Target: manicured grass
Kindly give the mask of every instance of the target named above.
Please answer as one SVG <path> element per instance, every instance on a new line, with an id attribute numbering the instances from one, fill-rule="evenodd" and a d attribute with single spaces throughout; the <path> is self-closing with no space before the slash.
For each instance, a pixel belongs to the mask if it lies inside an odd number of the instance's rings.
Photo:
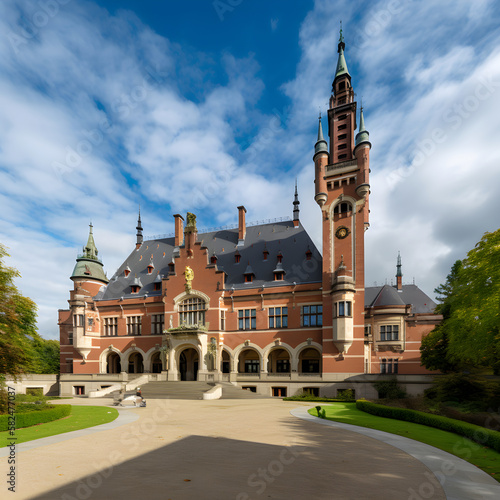
<path id="1" fill-rule="evenodd" d="M 117 418 L 118 412 L 115 408 L 111 408 L 100 406 L 73 406 L 71 416 L 55 421 L 16 430 L 16 443 L 20 443 L 64 433 L 95 426 L 110 422 Z M 0 447 L 5 447 L 10 441 L 11 437 L 7 431 L 0 433 Z"/>
<path id="2" fill-rule="evenodd" d="M 481 469 L 500 482 L 500 454 L 493 450 L 482 446 L 466 438 L 453 433 L 419 424 L 376 416 L 369 414 L 357 409 L 354 403 L 335 403 L 331 405 L 321 405 L 326 411 L 326 418 L 330 420 L 379 430 L 413 439 L 430 445 L 445 451 L 467 461 Z M 312 416 L 317 416 L 317 410 L 313 408 L 308 411 Z"/>

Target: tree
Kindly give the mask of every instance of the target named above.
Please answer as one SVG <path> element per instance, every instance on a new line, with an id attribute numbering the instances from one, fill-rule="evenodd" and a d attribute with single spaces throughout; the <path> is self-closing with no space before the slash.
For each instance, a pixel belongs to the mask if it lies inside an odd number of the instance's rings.
<path id="1" fill-rule="evenodd" d="M 447 321 L 451 316 L 456 297 L 456 293 L 459 287 L 459 274 L 463 264 L 459 259 L 453 265 L 445 283 L 441 285 L 434 290 L 440 303 L 437 307 L 435 312 L 443 315 L 443 322 L 432 330 L 429 334 L 423 337 L 420 349 L 421 355 L 421 362 L 428 370 L 439 370 L 445 373 L 456 371 L 459 367 L 458 363 L 450 359 L 449 348 L 449 341 L 447 329 Z"/>
<path id="2" fill-rule="evenodd" d="M 8 254 L 4 246 L 0 244 L 0 373 L 11 376 L 15 378 L 22 373 L 30 371 L 34 368 L 33 363 L 33 340 L 39 338 L 36 328 L 36 304 L 30 299 L 23 296 L 14 284 L 14 279 L 21 276 L 16 269 L 5 266 L 3 260 Z"/>
<path id="3" fill-rule="evenodd" d="M 421 350 L 422 354 L 422 363 L 428 368 L 440 366 L 439 357 L 442 356 L 442 366 L 438 367 L 445 372 L 448 362 L 457 367 L 469 366 L 493 368 L 496 373 L 500 372 L 500 229 L 491 233 L 486 233 L 478 244 L 469 252 L 464 260 L 456 262 L 447 278 L 447 282 L 436 289 L 436 293 L 440 294 L 442 302 L 437 309 L 444 315 L 443 323 L 431 332 L 423 341 Z"/>
<path id="4" fill-rule="evenodd" d="M 49 340 L 39 337 L 33 340 L 34 364 L 32 369 L 34 373 L 43 374 L 59 374 L 60 368 L 60 345 L 58 340 Z"/>

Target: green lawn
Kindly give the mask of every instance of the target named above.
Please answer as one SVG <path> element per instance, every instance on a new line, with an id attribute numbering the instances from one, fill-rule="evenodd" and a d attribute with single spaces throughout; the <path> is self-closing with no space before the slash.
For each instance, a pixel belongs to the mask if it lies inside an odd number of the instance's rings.
<path id="1" fill-rule="evenodd" d="M 99 406 L 73 406 L 71 415 L 62 419 L 29 427 L 16 430 L 16 443 L 20 443 L 64 433 L 82 429 L 110 422 L 117 418 L 118 412 L 115 408 L 111 408 Z M 11 437 L 7 431 L 0 432 L 0 448 L 8 445 Z"/>
<path id="2" fill-rule="evenodd" d="M 465 460 L 478 467 L 489 474 L 500 483 L 500 454 L 493 450 L 482 446 L 464 437 L 449 432 L 419 424 L 371 415 L 356 408 L 355 403 L 335 403 L 331 405 L 321 405 L 326 411 L 326 418 L 330 420 L 379 430 L 413 439 L 430 445 L 445 451 Z M 317 416 L 317 412 L 314 408 L 308 411 L 312 416 Z"/>

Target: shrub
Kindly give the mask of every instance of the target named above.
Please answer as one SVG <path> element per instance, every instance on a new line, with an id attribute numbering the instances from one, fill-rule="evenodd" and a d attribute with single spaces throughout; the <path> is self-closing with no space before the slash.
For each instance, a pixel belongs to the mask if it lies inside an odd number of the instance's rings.
<path id="1" fill-rule="evenodd" d="M 357 400 L 356 407 L 360 410 L 374 415 L 416 423 L 455 433 L 468 438 L 478 443 L 489 447 L 500 453 L 500 432 L 484 428 L 479 426 L 445 417 L 408 409 L 391 407 L 373 403 L 367 401 Z"/>
<path id="2" fill-rule="evenodd" d="M 58 406 L 49 407 L 40 411 L 34 411 L 22 413 L 15 413 L 16 420 L 16 429 L 27 427 L 60 419 L 70 415 L 71 411 L 71 405 L 56 405 Z M 8 415 L 0 415 L 0 431 L 4 431 L 9 430 Z"/>
<path id="3" fill-rule="evenodd" d="M 355 391 L 352 389 L 339 389 L 337 392 L 337 396 L 339 400 L 344 401 L 351 401 L 355 399 Z"/>
<path id="4" fill-rule="evenodd" d="M 397 379 L 394 378 L 389 380 L 384 380 L 378 381 L 373 384 L 373 387 L 378 391 L 378 395 L 380 399 L 399 399 L 407 397 L 406 390 L 398 384 Z"/>

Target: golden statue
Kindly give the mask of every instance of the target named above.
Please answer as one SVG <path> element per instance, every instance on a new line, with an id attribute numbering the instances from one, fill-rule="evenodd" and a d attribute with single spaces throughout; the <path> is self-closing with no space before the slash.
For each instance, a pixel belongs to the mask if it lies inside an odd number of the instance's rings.
<path id="1" fill-rule="evenodd" d="M 192 288 L 192 282 L 194 278 L 194 273 L 192 269 L 188 266 L 186 266 L 184 274 L 186 283 L 185 284 L 185 289 L 186 293 L 190 292 Z"/>

